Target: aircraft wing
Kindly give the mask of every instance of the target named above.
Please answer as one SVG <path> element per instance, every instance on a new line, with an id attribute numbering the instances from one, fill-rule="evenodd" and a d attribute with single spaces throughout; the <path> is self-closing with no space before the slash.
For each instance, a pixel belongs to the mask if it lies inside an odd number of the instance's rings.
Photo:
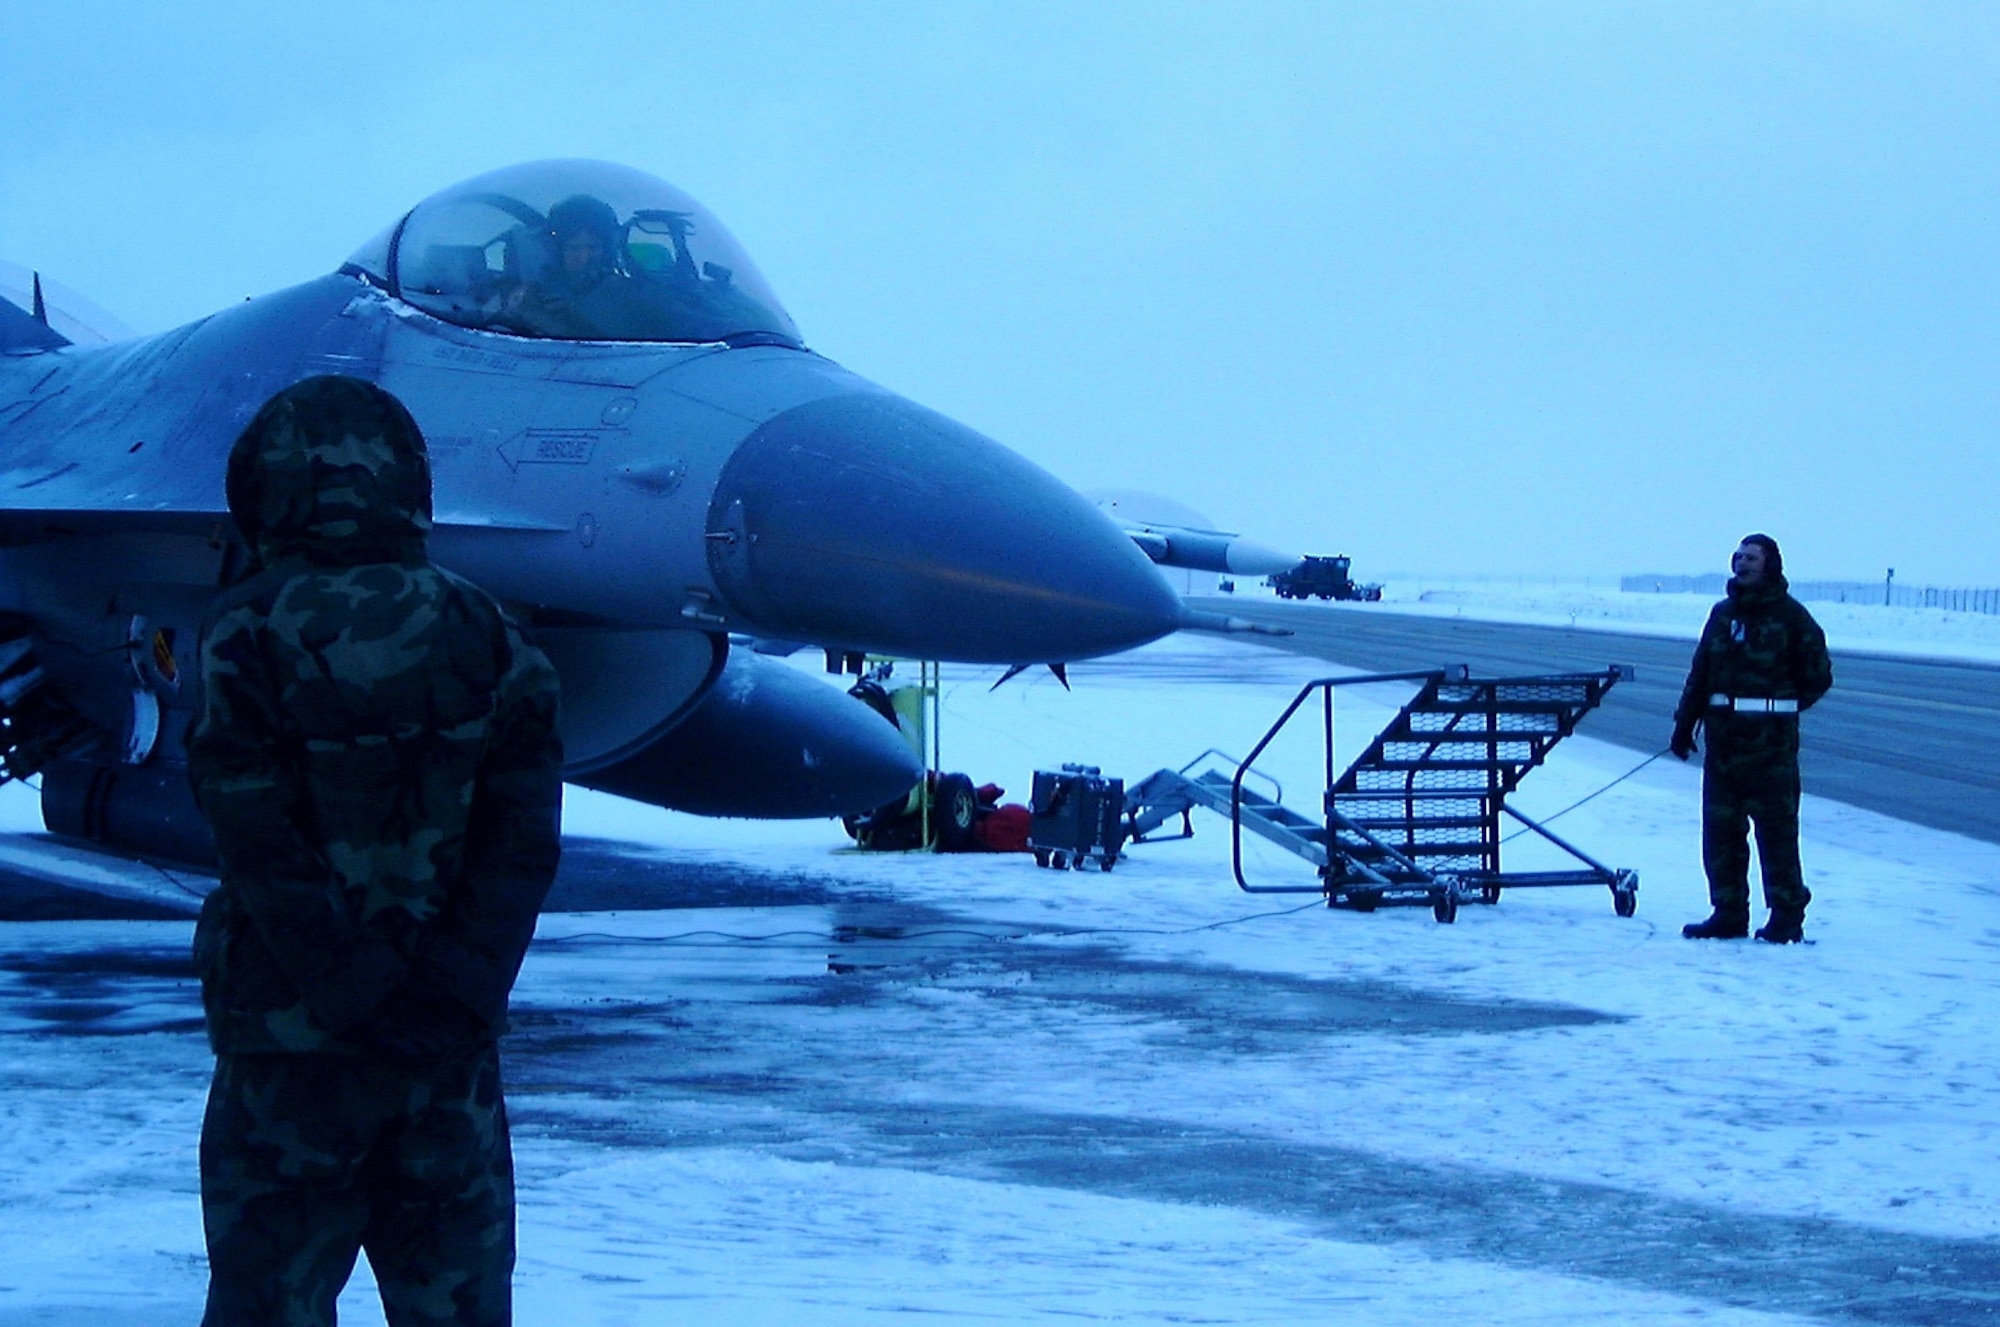
<path id="1" fill-rule="evenodd" d="M 109 504 L 97 506 L 6 506 L 0 498 L 0 543 L 19 543 L 69 535 L 118 533 L 195 535 L 220 540 L 234 537 L 234 524 L 221 500 L 203 507 L 151 508 Z M 566 532 L 570 527 L 540 518 L 511 516 L 489 512 L 440 513 L 432 523 L 439 534 L 518 532 L 546 534 Z"/>

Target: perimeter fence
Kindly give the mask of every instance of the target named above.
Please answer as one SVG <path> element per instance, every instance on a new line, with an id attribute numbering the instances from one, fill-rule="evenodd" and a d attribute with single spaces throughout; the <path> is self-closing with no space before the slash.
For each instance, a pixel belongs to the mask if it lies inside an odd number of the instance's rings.
<path id="1" fill-rule="evenodd" d="M 1790 593 L 1800 601 L 1848 603 L 1862 605 L 1928 608 L 2000 616 L 2000 587 L 1945 587 L 1902 585 L 1886 582 L 1791 581 Z M 1637 575 L 1621 577 L 1620 590 L 1629 593 L 1693 593 L 1721 597 L 1728 578 L 1719 572 L 1700 575 Z"/>

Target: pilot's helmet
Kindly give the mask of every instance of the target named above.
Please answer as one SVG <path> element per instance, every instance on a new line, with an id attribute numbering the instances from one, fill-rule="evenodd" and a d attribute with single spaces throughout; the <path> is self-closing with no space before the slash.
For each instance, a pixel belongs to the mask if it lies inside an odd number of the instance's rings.
<path id="1" fill-rule="evenodd" d="M 623 232 L 615 211 L 603 201 L 589 195 L 576 195 L 554 204 L 547 214 L 549 230 L 559 241 L 574 234 L 587 233 L 596 238 L 608 249 L 614 246 Z"/>

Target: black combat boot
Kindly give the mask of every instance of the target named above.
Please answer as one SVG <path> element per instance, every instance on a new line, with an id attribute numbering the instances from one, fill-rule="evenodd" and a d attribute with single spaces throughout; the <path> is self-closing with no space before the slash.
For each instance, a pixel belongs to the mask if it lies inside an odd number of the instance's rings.
<path id="1" fill-rule="evenodd" d="M 1706 920 L 1684 925 L 1682 932 L 1684 938 L 1697 939 L 1741 939 L 1749 935 L 1748 912 L 1726 911 L 1718 906 Z"/>
<path id="2" fill-rule="evenodd" d="M 1772 944 L 1803 943 L 1803 911 L 1774 908 L 1766 924 L 1755 931 L 1755 939 Z"/>

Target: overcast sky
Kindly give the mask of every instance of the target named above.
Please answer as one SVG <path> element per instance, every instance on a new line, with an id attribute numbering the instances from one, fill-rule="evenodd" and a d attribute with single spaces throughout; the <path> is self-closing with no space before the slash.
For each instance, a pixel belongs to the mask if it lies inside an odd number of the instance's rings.
<path id="1" fill-rule="evenodd" d="M 2000 585 L 2000 387 L 1993 372 L 2000 345 L 2000 6 L 1965 4 L 1161 4 L 920 3 L 150 4 L 0 2 L 0 257 L 44 270 L 148 332 L 323 273 L 430 192 L 499 164 L 550 156 L 606 157 L 662 175 L 706 202 L 758 259 L 815 350 L 1002 440 L 1079 487 L 1150 488 L 1280 545 L 1355 554 L 1358 569 L 1529 573 L 1718 570 L 1740 534 L 1762 528 L 1781 539 L 1793 575 Z"/>

